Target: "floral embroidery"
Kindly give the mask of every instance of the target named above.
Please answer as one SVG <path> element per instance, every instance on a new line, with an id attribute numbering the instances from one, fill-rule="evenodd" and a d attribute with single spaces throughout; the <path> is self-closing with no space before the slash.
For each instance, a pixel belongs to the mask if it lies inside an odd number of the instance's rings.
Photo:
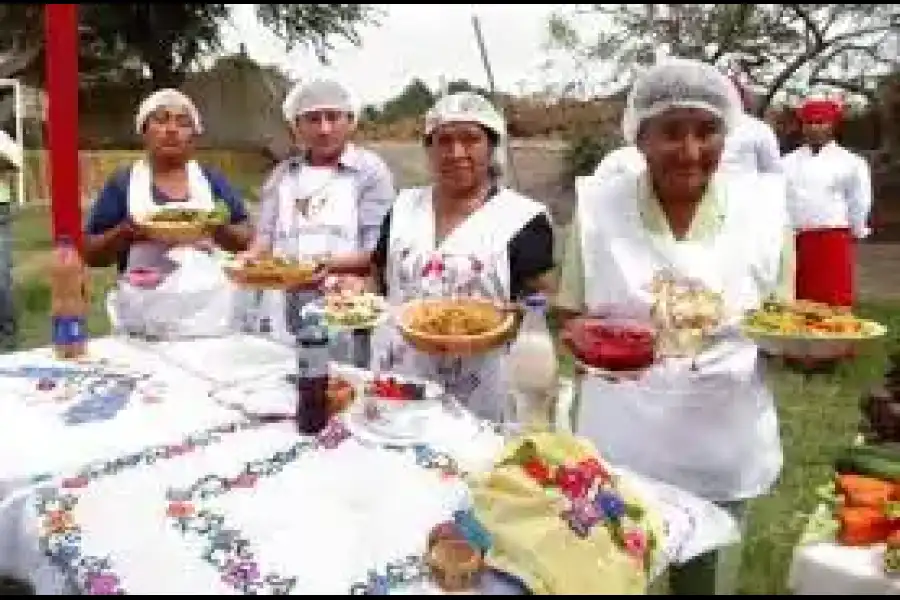
<path id="1" fill-rule="evenodd" d="M 393 588 L 401 587 L 422 580 L 428 576 L 429 572 L 423 556 L 411 555 L 404 559 L 388 563 L 381 572 L 377 570 L 370 570 L 365 581 L 358 582 L 351 585 L 350 590 L 350 595 L 388 595 Z"/>
<path id="2" fill-rule="evenodd" d="M 204 501 L 241 488 L 251 488 L 264 477 L 275 476 L 306 453 L 323 450 L 333 450 L 350 437 L 350 433 L 341 420 L 333 419 L 317 436 L 301 440 L 265 459 L 247 462 L 240 473 L 230 476 L 211 474 L 204 476 L 186 489 L 173 489 L 168 491 L 166 513 L 175 528 L 184 535 L 199 537 L 206 547 L 203 553 L 204 560 L 218 569 L 224 582 L 242 594 L 291 594 L 296 586 L 297 577 L 262 572 L 249 540 L 237 530 L 228 528 L 225 516 L 204 507 Z M 384 575 L 370 572 L 367 580 L 352 587 L 350 592 L 356 594 L 387 593 L 392 586 L 410 582 L 423 575 L 423 557 L 410 557 L 403 562 L 388 565 Z M 425 445 L 414 445 L 411 451 L 416 464 L 423 468 L 454 476 L 461 472 L 452 458 Z M 410 449 L 403 446 L 384 445 L 379 447 L 385 450 L 406 453 Z"/>
<path id="3" fill-rule="evenodd" d="M 539 454 L 534 441 L 525 439 L 506 464 L 517 465 L 532 479 L 545 489 L 557 491 L 568 501 L 560 517 L 578 537 L 586 538 L 597 525 L 605 526 L 622 549 L 644 566 L 649 566 L 650 553 L 655 549 L 656 543 L 653 533 L 643 520 L 645 510 L 639 505 L 626 502 L 619 491 L 617 478 L 611 475 L 601 462 L 595 458 L 587 458 L 571 464 L 564 463 L 555 465 Z"/>
<path id="4" fill-rule="evenodd" d="M 82 532 L 74 516 L 79 497 L 93 482 L 107 476 L 114 475 L 126 469 L 180 456 L 197 448 L 221 441 L 224 435 L 261 426 L 250 421 L 216 426 L 196 434 L 189 435 L 182 444 L 156 446 L 109 461 L 100 461 L 86 465 L 76 475 L 62 479 L 59 487 L 40 488 L 37 492 L 36 507 L 41 526 L 39 546 L 51 563 L 61 571 L 70 585 L 79 593 L 91 595 L 125 594 L 109 558 L 91 556 L 82 554 Z M 172 498 L 168 508 L 169 513 L 187 517 L 193 513 L 193 506 L 187 502 L 188 498 Z M 53 477 L 43 473 L 31 480 L 36 483 L 45 482 Z"/>
<path id="5" fill-rule="evenodd" d="M 35 390 L 26 396 L 26 403 L 36 404 L 66 402 L 67 406 L 60 417 L 66 424 L 75 426 L 87 423 L 110 420 L 137 398 L 146 403 L 157 403 L 163 398 L 166 385 L 152 381 L 152 374 L 123 372 L 110 368 L 109 361 L 101 360 L 97 364 L 77 368 L 69 367 L 23 366 L 10 369 L 0 369 L 0 375 L 11 378 L 36 379 Z"/>
<path id="6" fill-rule="evenodd" d="M 266 459 L 247 462 L 242 471 L 232 476 L 206 475 L 186 489 L 169 489 L 166 494 L 165 513 L 173 527 L 184 535 L 198 536 L 207 543 L 200 558 L 218 570 L 223 581 L 242 594 L 288 595 L 294 591 L 298 579 L 273 573 L 263 574 L 247 539 L 236 530 L 227 528 L 225 517 L 204 507 L 204 501 L 238 489 L 253 488 L 262 477 L 276 475 L 306 452 L 336 448 L 351 435 L 341 421 L 334 420 L 316 437 L 302 439 Z M 60 570 L 77 593 L 105 595 L 126 593 L 109 557 L 90 556 L 82 554 L 82 533 L 74 515 L 79 496 L 95 481 L 131 468 L 181 456 L 198 448 L 220 442 L 224 435 L 263 426 L 259 422 L 248 421 L 217 426 L 189 436 L 181 444 L 156 446 L 112 460 L 88 464 L 73 476 L 62 479 L 58 487 L 38 489 L 37 511 L 41 521 L 40 547 L 52 564 Z M 410 556 L 405 559 L 387 564 L 380 574 L 371 570 L 366 581 L 354 584 L 350 591 L 355 594 L 389 593 L 391 589 L 422 579 L 427 573 L 423 556 Z M 461 472 L 453 458 L 424 445 L 412 446 L 411 456 L 418 466 L 449 476 L 458 476 Z M 410 447 L 386 445 L 380 447 L 389 451 L 410 453 Z M 42 475 L 35 478 L 45 480 L 51 476 Z"/>

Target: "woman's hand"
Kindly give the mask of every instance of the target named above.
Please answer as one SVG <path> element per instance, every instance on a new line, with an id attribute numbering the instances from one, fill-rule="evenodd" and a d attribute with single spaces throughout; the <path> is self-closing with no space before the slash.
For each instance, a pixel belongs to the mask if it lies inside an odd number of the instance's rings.
<path id="1" fill-rule="evenodd" d="M 322 286 L 322 291 L 326 293 L 347 293 L 355 295 L 368 291 L 368 280 L 362 277 L 351 275 L 331 275 L 326 278 Z"/>

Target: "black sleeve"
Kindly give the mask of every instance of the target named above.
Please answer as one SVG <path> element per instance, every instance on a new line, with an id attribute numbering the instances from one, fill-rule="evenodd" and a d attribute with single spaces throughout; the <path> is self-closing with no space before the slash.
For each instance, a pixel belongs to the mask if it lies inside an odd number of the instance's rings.
<path id="1" fill-rule="evenodd" d="M 392 212 L 389 210 L 385 216 L 380 227 L 379 236 L 375 247 L 371 256 L 371 261 L 375 270 L 375 279 L 378 291 L 382 296 L 387 294 L 386 270 L 388 257 L 391 219 Z"/>
<path id="2" fill-rule="evenodd" d="M 514 300 L 520 298 L 529 292 L 527 282 L 554 269 L 554 234 L 547 214 L 541 213 L 530 220 L 513 238 L 509 243 L 508 248 L 510 271 L 511 294 Z"/>

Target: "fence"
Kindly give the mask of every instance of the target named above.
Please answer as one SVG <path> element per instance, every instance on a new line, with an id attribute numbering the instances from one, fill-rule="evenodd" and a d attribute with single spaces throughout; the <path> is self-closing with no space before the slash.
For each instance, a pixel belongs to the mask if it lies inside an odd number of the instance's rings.
<path id="1" fill-rule="evenodd" d="M 80 151 L 79 159 L 80 171 L 80 196 L 83 202 L 89 202 L 99 192 L 107 178 L 118 169 L 129 165 L 142 156 L 141 151 L 119 150 Z M 197 157 L 200 162 L 216 168 L 229 175 L 235 185 L 239 186 L 244 193 L 252 191 L 253 181 L 261 179 L 269 163 L 260 152 L 246 151 L 198 150 Z M 25 152 L 25 198 L 29 204 L 48 202 L 50 197 L 50 172 L 48 168 L 48 152 L 43 150 L 35 150 Z"/>

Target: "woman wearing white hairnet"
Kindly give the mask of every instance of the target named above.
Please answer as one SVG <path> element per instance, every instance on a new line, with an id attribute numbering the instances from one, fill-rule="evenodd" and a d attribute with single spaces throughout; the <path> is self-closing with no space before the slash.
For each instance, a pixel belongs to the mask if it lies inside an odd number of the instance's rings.
<path id="1" fill-rule="evenodd" d="M 655 275 L 665 272 L 694 280 L 723 296 L 729 314 L 736 317 L 776 293 L 786 293 L 787 220 L 784 182 L 780 176 L 718 171 L 726 136 L 742 111 L 735 87 L 713 67 L 696 61 L 673 59 L 650 68 L 636 81 L 630 93 L 623 124 L 626 140 L 638 147 L 646 158 L 647 171 L 604 181 L 586 177 L 578 182 L 577 223 L 569 243 L 560 286 L 559 305 L 572 311 L 591 314 L 647 314 L 651 303 L 650 284 Z M 717 502 L 742 521 L 745 500 L 767 493 L 780 472 L 782 457 L 776 413 L 772 396 L 761 379 L 757 346 L 735 334 L 688 363 L 667 358 L 637 382 L 611 382 L 587 375 L 581 377 L 577 425 L 579 433 L 590 438 L 609 461 Z M 729 569 L 717 569 L 717 555 L 711 552 L 672 574 L 675 593 L 714 593 L 717 573 L 722 587 Z"/>
<path id="2" fill-rule="evenodd" d="M 426 187 L 402 190 L 384 223 L 373 258 L 378 285 L 394 305 L 422 295 L 467 294 L 509 301 L 533 292 L 551 289 L 553 264 L 553 233 L 545 206 L 500 185 L 497 158 L 506 134 L 505 120 L 485 98 L 468 92 L 442 97 L 425 117 L 424 143 L 433 184 Z M 441 381 L 454 381 L 451 391 L 460 401 L 483 418 L 497 419 L 505 396 L 499 352 L 484 359 L 455 360 L 452 364 L 427 357 L 409 348 L 391 328 L 378 331 L 373 350 L 374 368 L 436 378 L 439 368 Z"/>
<path id="3" fill-rule="evenodd" d="M 114 328 L 134 330 L 161 328 L 169 335 L 214 335 L 227 332 L 232 325 L 232 296 L 214 248 L 218 246 L 230 251 L 246 250 L 250 235 L 247 213 L 241 199 L 221 173 L 199 164 L 192 157 L 194 139 L 203 132 L 200 116 L 193 102 L 177 89 L 162 89 L 153 93 L 140 104 L 136 117 L 136 132 L 144 138 L 145 155 L 130 166 L 114 173 L 107 182 L 92 207 L 87 220 L 84 247 L 85 260 L 92 266 L 117 265 L 120 273 L 137 269 L 152 270 L 162 279 L 158 286 L 150 288 L 133 286 L 125 278 L 111 293 L 108 304 Z M 134 226 L 135 216 L 144 216 L 168 207 L 213 210 L 218 206 L 226 207 L 230 218 L 226 224 L 216 229 L 213 239 L 193 247 L 172 247 L 143 238 Z"/>
<path id="4" fill-rule="evenodd" d="M 318 79 L 297 85 L 289 94 L 283 106 L 284 116 L 290 126 L 298 148 L 297 154 L 277 165 L 263 186 L 260 217 L 251 254 L 272 253 L 288 257 L 313 256 L 325 258 L 330 271 L 366 275 L 381 223 L 390 207 L 395 195 L 391 172 L 378 154 L 349 142 L 358 118 L 358 106 L 345 86 L 333 79 Z M 286 315 L 285 295 L 279 292 L 266 292 L 261 297 L 260 328 L 279 334 L 291 329 L 284 319 L 298 313 L 297 296 L 288 295 L 292 307 Z"/>

